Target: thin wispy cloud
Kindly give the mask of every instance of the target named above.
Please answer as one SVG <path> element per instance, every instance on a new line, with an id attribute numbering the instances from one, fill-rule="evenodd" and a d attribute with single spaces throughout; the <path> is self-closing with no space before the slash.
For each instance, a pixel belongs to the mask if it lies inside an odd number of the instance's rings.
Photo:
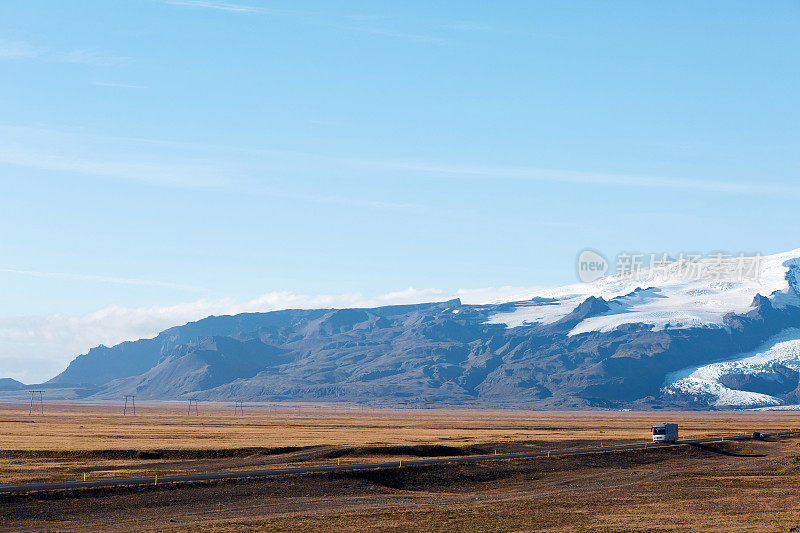
<path id="1" fill-rule="evenodd" d="M 351 26 L 344 23 L 337 23 L 324 14 L 305 12 L 270 10 L 255 6 L 205 0 L 163 0 L 163 2 L 170 5 L 194 8 L 203 8 L 230 12 L 260 14 L 267 13 L 274 15 L 293 16 L 299 23 L 319 25 L 386 37 L 406 40 L 419 43 L 442 44 L 447 43 L 448 39 L 427 35 L 400 31 L 368 25 Z M 352 15 L 343 17 L 361 24 L 385 19 L 385 17 L 370 15 Z"/>
<path id="2" fill-rule="evenodd" d="M 158 186 L 252 194 L 300 202 L 374 209 L 420 210 L 427 207 L 415 203 L 337 194 L 312 193 L 269 186 L 268 175 L 282 175 L 275 166 L 281 164 L 298 171 L 328 167 L 338 160 L 310 153 L 276 150 L 249 149 L 225 146 L 147 139 L 106 137 L 51 130 L 0 125 L 0 163 L 29 168 L 118 180 L 133 181 Z"/>
<path id="3" fill-rule="evenodd" d="M 194 163 L 173 161 L 149 162 L 140 158 L 120 157 L 98 154 L 70 154 L 61 150 L 5 148 L 0 145 L 0 163 L 29 168 L 68 173 L 78 176 L 87 176 L 129 181 L 136 181 L 153 185 L 199 189 L 217 189 L 226 187 L 230 181 L 222 170 L 203 165 L 200 161 Z"/>
<path id="4" fill-rule="evenodd" d="M 377 208 L 424 208 L 417 204 L 390 200 L 357 198 L 271 189 L 267 184 L 271 176 L 281 176 L 284 182 L 287 171 L 296 175 L 333 171 L 369 171 L 370 179 L 379 179 L 385 173 L 405 175 L 407 179 L 437 178 L 475 180 L 537 181 L 567 184 L 603 185 L 624 188 L 641 188 L 739 194 L 800 196 L 800 185 L 765 181 L 755 183 L 625 174 L 575 170 L 372 159 L 330 155 L 301 151 L 249 148 L 181 142 L 96 136 L 32 128 L 0 126 L 0 163 L 60 172 L 142 182 L 162 186 L 254 193 L 300 201 Z"/>
<path id="5" fill-rule="evenodd" d="M 114 66 L 129 61 L 127 57 L 109 54 L 93 49 L 85 48 L 66 50 L 59 50 L 42 46 L 38 46 L 25 42 L 19 42 L 0 41 L 0 59 L 13 60 L 33 59 L 52 62 L 96 66 Z"/>
<path id="6" fill-rule="evenodd" d="M 380 200 L 374 200 L 337 195 L 321 195 L 292 193 L 284 191 L 271 190 L 267 190 L 260 193 L 268 196 L 304 202 L 367 208 L 382 209 L 425 209 L 428 207 L 415 203 L 386 201 Z"/>
<path id="7" fill-rule="evenodd" d="M 439 44 L 445 44 L 449 42 L 448 39 L 437 37 L 419 34 L 396 31 L 381 28 L 371 27 L 352 27 L 348 29 L 355 31 L 375 35 L 401 39 L 420 43 Z"/>
<path id="8" fill-rule="evenodd" d="M 501 31 L 494 27 L 483 23 L 466 20 L 458 20 L 447 23 L 443 26 L 454 29 L 465 31 L 488 32 L 496 32 Z"/>
<path id="9" fill-rule="evenodd" d="M 478 166 L 450 164 L 412 163 L 389 162 L 389 166 L 432 174 L 490 179 L 506 179 L 551 182 L 569 184 L 592 184 L 628 187 L 674 189 L 745 194 L 787 195 L 800 196 L 800 186 L 789 184 L 769 182 L 748 183 L 728 181 L 646 176 L 583 171 L 493 166 Z"/>
<path id="10" fill-rule="evenodd" d="M 514 29 L 507 27 L 495 26 L 471 20 L 455 20 L 442 22 L 440 25 L 443 29 L 452 30 L 459 32 L 486 34 L 493 34 L 497 36 L 506 35 L 510 35 L 529 36 L 534 35 L 530 32 L 526 31 L 522 31 L 518 28 Z M 549 38 L 554 38 L 555 36 L 550 35 Z"/>
<path id="11" fill-rule="evenodd" d="M 230 168 L 202 154 L 202 149 L 188 147 L 179 151 L 145 141 L 90 135 L 37 128 L 30 128 L 15 126 L 0 126 L 0 163 L 17 166 L 72 174 L 78 177 L 93 177 L 138 182 L 152 185 L 198 189 L 221 189 L 231 186 Z"/>
<path id="12" fill-rule="evenodd" d="M 243 13 L 267 13 L 266 9 L 258 7 L 232 3 L 200 0 L 165 0 L 165 3 L 171 5 L 189 7 L 211 9 L 223 11 Z"/>
<path id="13" fill-rule="evenodd" d="M 92 49 L 77 49 L 64 52 L 53 52 L 48 54 L 47 58 L 53 61 L 64 63 L 99 66 L 113 66 L 121 64 L 129 60 L 126 57 L 111 55 Z"/>
<path id="14" fill-rule="evenodd" d="M 114 82 L 92 81 L 92 85 L 104 87 L 122 88 L 133 89 L 148 89 L 148 86 L 131 84 Z"/>
<path id="15" fill-rule="evenodd" d="M 34 277 L 86 282 L 95 282 L 107 284 L 113 284 L 154 287 L 168 289 L 195 291 L 203 290 L 203 288 L 189 285 L 145 279 L 129 278 L 67 273 L 48 272 L 42 271 L 1 268 L 0 273 Z"/>
<path id="16" fill-rule="evenodd" d="M 27 43 L 21 42 L 14 42 L 0 41 L 0 59 L 15 59 L 37 57 L 43 52 L 39 49 L 34 47 Z"/>

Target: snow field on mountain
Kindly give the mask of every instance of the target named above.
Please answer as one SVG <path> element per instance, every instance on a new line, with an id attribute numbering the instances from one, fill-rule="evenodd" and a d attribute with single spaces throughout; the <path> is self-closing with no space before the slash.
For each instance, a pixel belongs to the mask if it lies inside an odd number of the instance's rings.
<path id="1" fill-rule="evenodd" d="M 662 269 L 643 269 L 637 277 L 609 276 L 590 283 L 583 283 L 543 290 L 525 296 L 551 300 L 547 302 L 520 302 L 514 311 L 493 314 L 487 323 L 502 324 L 512 327 L 535 323 L 549 324 L 557 321 L 570 313 L 589 296 L 601 297 L 609 303 L 610 309 L 600 316 L 585 318 L 570 331 L 570 336 L 595 331 L 608 332 L 624 324 L 650 324 L 654 329 L 698 327 L 724 327 L 723 318 L 728 312 L 743 313 L 750 308 L 757 293 L 771 298 L 774 306 L 781 307 L 791 304 L 800 306 L 800 299 L 787 280 L 787 274 L 790 270 L 794 281 L 798 281 L 800 262 L 800 250 L 760 257 L 758 275 L 751 273 L 744 276 L 686 278 L 690 268 L 705 268 L 710 271 L 717 259 L 712 257 L 700 260 L 698 267 L 687 260 L 677 261 Z"/>

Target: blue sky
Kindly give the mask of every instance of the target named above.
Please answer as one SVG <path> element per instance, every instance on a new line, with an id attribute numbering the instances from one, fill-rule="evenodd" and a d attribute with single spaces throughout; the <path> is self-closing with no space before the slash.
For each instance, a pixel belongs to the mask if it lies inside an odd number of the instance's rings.
<path id="1" fill-rule="evenodd" d="M 88 346 L 135 338 L 204 314 L 322 304 L 353 305 L 445 297 L 491 287 L 531 287 L 575 282 L 575 254 L 589 246 L 612 256 L 623 249 L 647 252 L 718 251 L 772 253 L 796 248 L 796 208 L 800 195 L 800 72 L 800 5 L 796 2 L 433 2 L 230 2 L 178 0 L 28 1 L 0 3 L 0 374 L 31 381 L 49 377 Z"/>

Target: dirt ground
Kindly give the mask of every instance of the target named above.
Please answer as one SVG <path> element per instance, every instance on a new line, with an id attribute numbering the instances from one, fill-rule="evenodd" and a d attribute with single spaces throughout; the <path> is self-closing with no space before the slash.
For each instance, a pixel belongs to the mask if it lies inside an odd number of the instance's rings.
<path id="1" fill-rule="evenodd" d="M 768 442 L 727 443 L 536 459 L 428 466 L 353 473 L 303 475 L 211 484 L 172 485 L 78 493 L 5 498 L 0 504 L 0 530 L 73 530 L 312 531 L 327 530 L 386 531 L 800 531 L 800 470 L 800 439 L 785 439 Z M 174 411 L 178 407 L 153 407 L 153 413 L 137 411 L 137 420 L 115 413 L 115 407 L 59 406 L 26 424 L 15 406 L 1 406 L 0 411 L 0 479 L 75 479 L 82 469 L 92 476 L 118 476 L 138 472 L 220 471 L 269 464 L 311 465 L 341 461 L 366 462 L 373 458 L 441 456 L 592 445 L 647 440 L 649 424 L 659 421 L 679 421 L 683 438 L 794 428 L 799 415 L 785 412 L 728 412 L 702 413 L 435 411 L 280 410 L 265 409 L 237 418 L 224 405 L 191 419 Z M 128 447 L 109 447 L 108 434 L 129 434 Z M 256 426 L 276 440 L 260 439 L 247 446 Z M 79 426 L 99 432 L 98 436 L 76 431 Z M 172 427 L 171 438 L 157 438 Z M 192 432 L 217 436 L 205 440 Z M 24 446 L 31 438 L 42 446 Z M 15 429 L 23 425 L 34 430 L 26 432 Z"/>
<path id="2" fill-rule="evenodd" d="M 40 498 L 17 498 L 1 502 L 0 523 L 14 531 L 39 530 L 103 530 L 278 531 L 649 531 L 791 531 L 800 525 L 800 495 L 797 484 L 800 447 L 796 439 L 777 442 L 727 443 L 529 460 L 493 461 L 480 464 L 401 468 L 376 472 L 295 476 L 233 483 L 203 484 Z"/>

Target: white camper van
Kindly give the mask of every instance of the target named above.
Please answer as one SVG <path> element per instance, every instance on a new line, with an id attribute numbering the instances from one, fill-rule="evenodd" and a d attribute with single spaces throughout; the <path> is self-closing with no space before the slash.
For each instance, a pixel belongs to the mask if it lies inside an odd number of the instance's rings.
<path id="1" fill-rule="evenodd" d="M 674 423 L 662 423 L 652 426 L 652 432 L 653 442 L 676 442 L 678 439 L 678 424 Z"/>

